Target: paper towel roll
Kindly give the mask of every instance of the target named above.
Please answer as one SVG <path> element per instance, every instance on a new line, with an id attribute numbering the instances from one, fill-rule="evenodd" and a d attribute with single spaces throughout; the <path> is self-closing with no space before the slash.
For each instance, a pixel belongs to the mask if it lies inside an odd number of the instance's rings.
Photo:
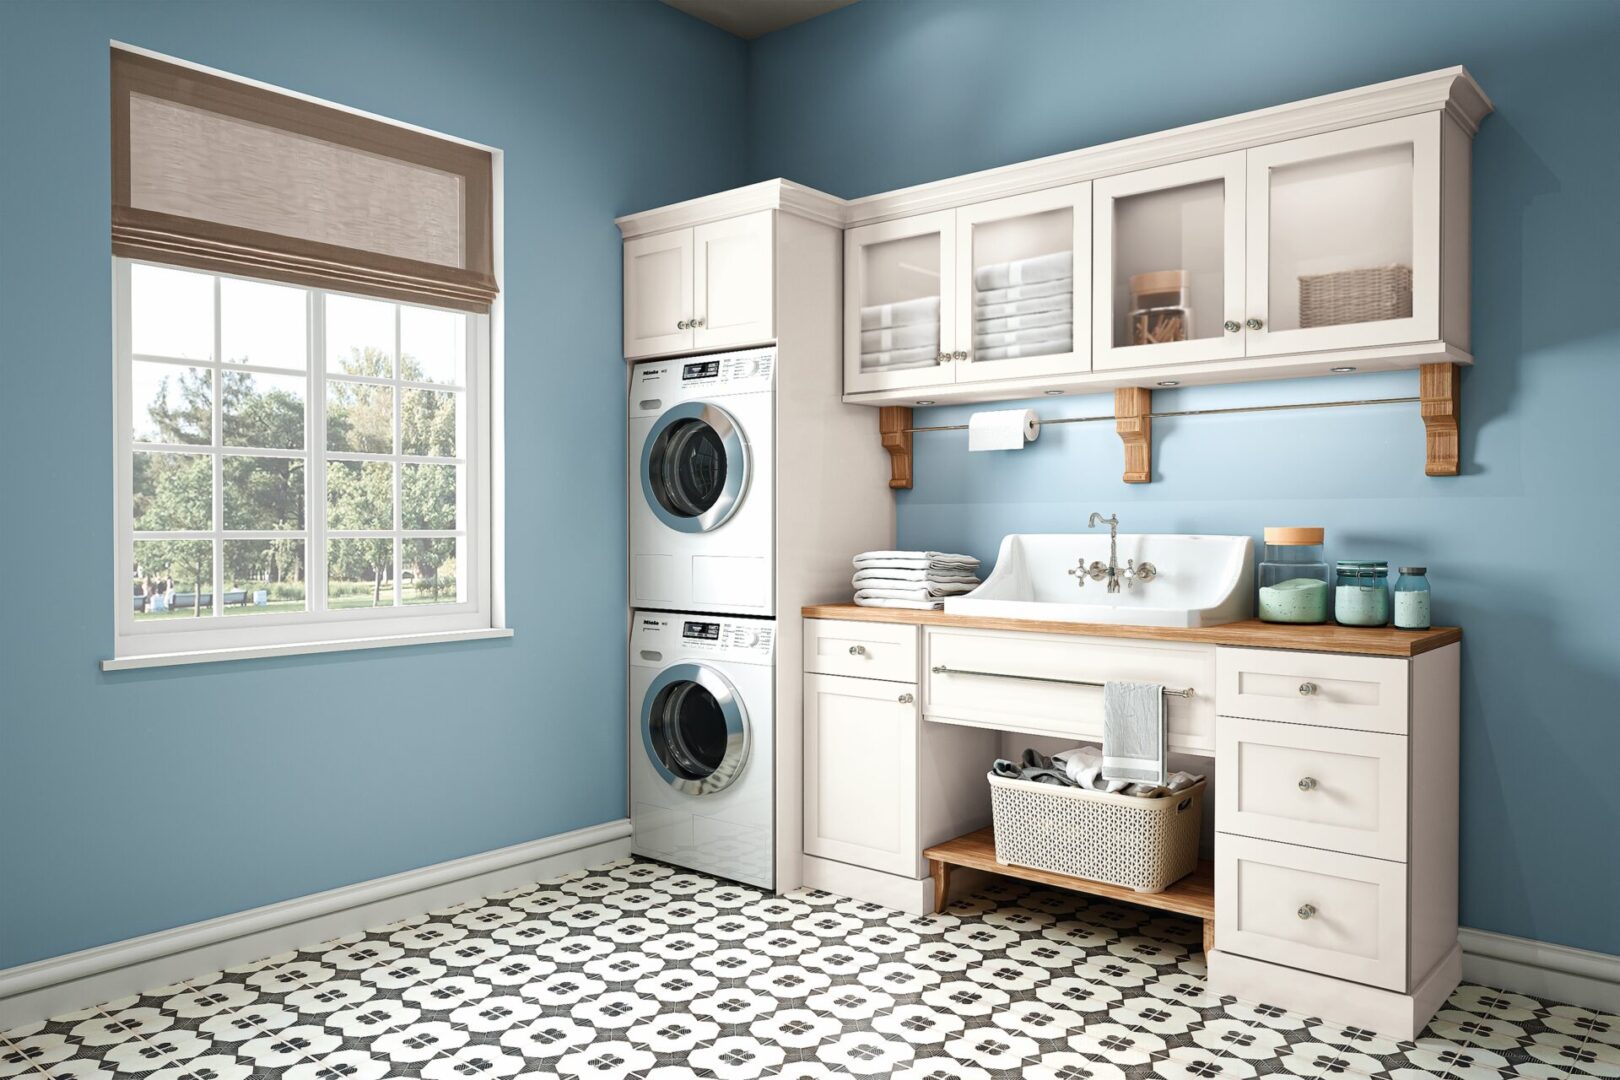
<path id="1" fill-rule="evenodd" d="M 1026 442 L 1036 440 L 1039 430 L 1039 419 L 1031 409 L 1015 410 L 980 411 L 971 415 L 969 421 L 969 451 L 1006 450 L 1021 449 Z"/>

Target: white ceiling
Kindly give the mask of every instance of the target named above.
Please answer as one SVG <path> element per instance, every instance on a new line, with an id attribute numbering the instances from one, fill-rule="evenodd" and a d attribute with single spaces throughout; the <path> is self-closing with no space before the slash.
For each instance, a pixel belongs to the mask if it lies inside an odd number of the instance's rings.
<path id="1" fill-rule="evenodd" d="M 744 39 L 752 39 L 810 19 L 854 2 L 856 0 L 662 0 L 668 5 Z"/>

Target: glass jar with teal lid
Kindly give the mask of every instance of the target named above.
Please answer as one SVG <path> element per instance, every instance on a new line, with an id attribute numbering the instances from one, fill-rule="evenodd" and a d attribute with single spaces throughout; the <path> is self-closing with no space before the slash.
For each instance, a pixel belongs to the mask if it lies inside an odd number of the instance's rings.
<path id="1" fill-rule="evenodd" d="M 1338 561 L 1336 565 L 1335 620 L 1343 626 L 1383 627 L 1390 622 L 1391 602 L 1388 583 L 1388 561 Z"/>
<path id="2" fill-rule="evenodd" d="M 1394 625 L 1399 629 L 1425 630 L 1431 627 L 1431 605 L 1430 588 L 1426 575 L 1426 566 L 1401 566 L 1394 592 Z"/>
<path id="3" fill-rule="evenodd" d="M 1329 567 L 1323 556 L 1324 530 L 1318 526 L 1271 526 L 1264 529 L 1264 555 L 1258 567 L 1257 611 L 1261 620 L 1274 623 L 1317 624 L 1328 622 L 1331 612 L 1332 587 Z"/>

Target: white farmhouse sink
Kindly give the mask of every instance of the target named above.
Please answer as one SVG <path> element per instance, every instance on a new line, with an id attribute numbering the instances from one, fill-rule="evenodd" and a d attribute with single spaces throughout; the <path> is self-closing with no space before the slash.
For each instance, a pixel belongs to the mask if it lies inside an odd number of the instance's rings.
<path id="1" fill-rule="evenodd" d="M 1119 593 L 1109 594 L 1106 581 L 1085 580 L 1082 588 L 1068 571 L 1079 563 L 1109 562 L 1109 538 L 1106 528 L 1079 534 L 1011 534 L 1004 538 L 992 573 L 976 591 L 943 601 L 946 614 L 1122 625 L 1197 627 L 1218 625 L 1252 617 L 1254 600 L 1252 542 L 1251 537 L 1160 534 L 1120 534 L 1117 539 L 1117 562 L 1122 572 L 1130 559 L 1154 563 L 1158 575 L 1148 582 L 1121 583 Z"/>

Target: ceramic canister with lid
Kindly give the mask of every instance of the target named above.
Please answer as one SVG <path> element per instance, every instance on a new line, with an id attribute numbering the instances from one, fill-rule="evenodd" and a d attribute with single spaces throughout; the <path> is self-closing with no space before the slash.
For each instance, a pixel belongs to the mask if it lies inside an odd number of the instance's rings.
<path id="1" fill-rule="evenodd" d="M 1257 610 L 1260 619 L 1267 622 L 1301 624 L 1325 624 L 1331 613 L 1332 589 L 1328 565 L 1323 556 L 1324 530 L 1320 527 L 1285 526 L 1264 529 L 1264 554 L 1258 568 Z"/>

